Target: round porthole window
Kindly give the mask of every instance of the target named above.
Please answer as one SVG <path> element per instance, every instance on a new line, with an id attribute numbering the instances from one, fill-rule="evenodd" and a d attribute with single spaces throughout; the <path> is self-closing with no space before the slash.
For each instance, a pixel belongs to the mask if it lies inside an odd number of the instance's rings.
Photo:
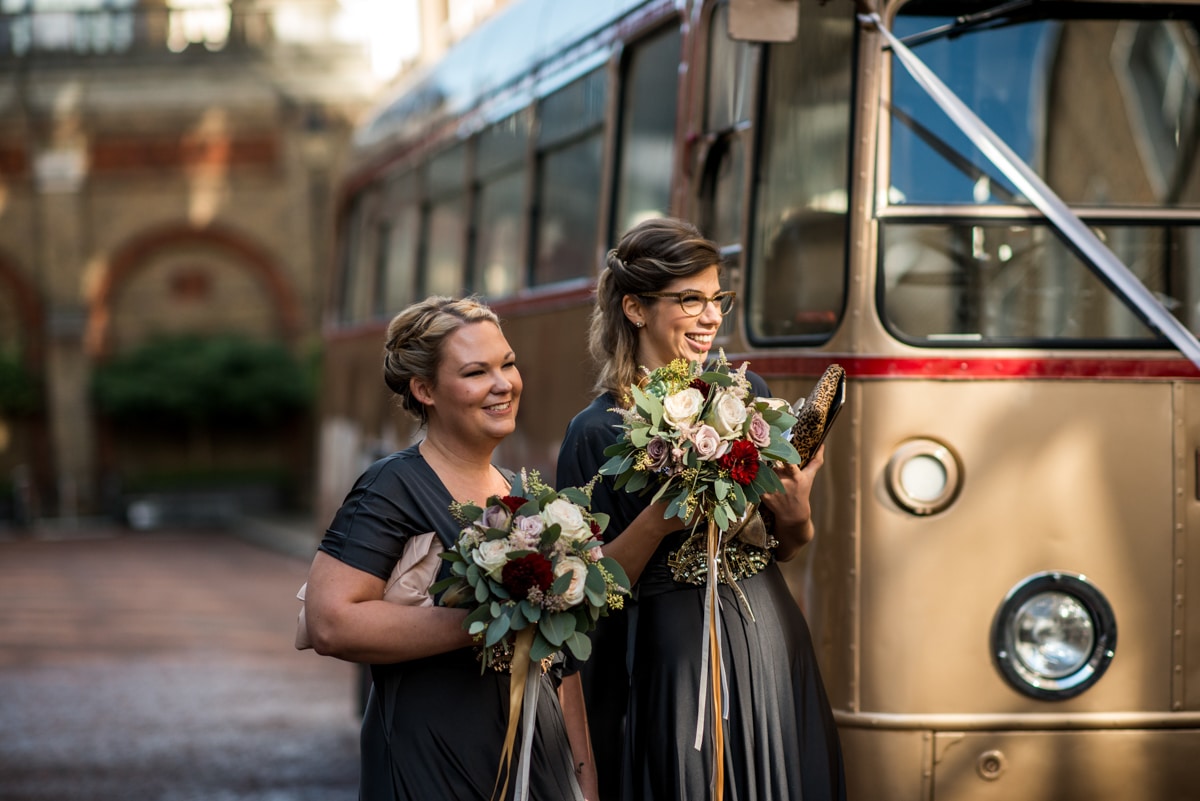
<path id="1" fill-rule="evenodd" d="M 889 492 L 898 505 L 914 515 L 930 515 L 941 511 L 950 505 L 959 492 L 962 475 L 957 458 L 947 446 L 933 440 L 923 438 L 906 441 L 897 448 L 888 462 L 886 473 L 886 484 Z"/>

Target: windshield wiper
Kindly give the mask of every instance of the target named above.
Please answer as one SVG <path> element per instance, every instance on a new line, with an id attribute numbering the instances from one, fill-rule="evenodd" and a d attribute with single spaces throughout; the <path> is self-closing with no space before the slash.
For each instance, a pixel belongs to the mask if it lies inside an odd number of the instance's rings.
<path id="1" fill-rule="evenodd" d="M 1012 23 L 1013 13 L 1036 4 L 1039 0 L 1011 0 L 981 11 L 957 17 L 953 22 L 902 38 L 901 41 L 910 48 L 940 38 L 953 38 L 968 31 L 991 26 L 994 22 L 996 27 Z"/>

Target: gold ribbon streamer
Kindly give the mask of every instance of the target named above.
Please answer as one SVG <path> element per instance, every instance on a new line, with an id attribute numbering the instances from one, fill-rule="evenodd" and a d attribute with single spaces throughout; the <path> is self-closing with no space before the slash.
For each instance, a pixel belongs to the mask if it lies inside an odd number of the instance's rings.
<path id="1" fill-rule="evenodd" d="M 501 776 L 504 780 L 500 795 L 501 800 L 506 797 L 511 771 L 511 764 L 517 727 L 520 720 L 527 676 L 531 666 L 530 653 L 534 637 L 535 626 L 529 626 L 516 633 L 511 664 L 510 689 L 510 703 L 507 730 L 496 781 L 491 798 L 496 798 L 496 789 L 500 787 Z M 527 721 L 527 725 L 533 725 L 534 721 Z"/>
<path id="2" fill-rule="evenodd" d="M 724 785 L 724 745 L 722 711 L 721 676 L 723 665 L 721 653 L 719 630 L 720 622 L 717 610 L 717 600 L 714 596 L 708 622 L 709 632 L 709 665 L 712 697 L 713 727 L 714 790 L 713 801 L 722 801 Z M 718 583 L 714 574 L 721 542 L 721 532 L 714 520 L 708 521 L 707 550 L 710 568 L 706 590 L 712 595 L 716 595 Z"/>

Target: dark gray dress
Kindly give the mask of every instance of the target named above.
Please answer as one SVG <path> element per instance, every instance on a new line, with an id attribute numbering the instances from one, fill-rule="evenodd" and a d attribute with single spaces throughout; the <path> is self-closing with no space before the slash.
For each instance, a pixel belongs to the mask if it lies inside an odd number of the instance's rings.
<path id="1" fill-rule="evenodd" d="M 619 780 L 601 785 L 601 801 L 692 801 L 709 797 L 712 774 L 711 736 L 706 734 L 702 752 L 694 749 L 703 619 L 703 587 L 675 581 L 665 560 L 683 539 L 682 532 L 667 538 L 642 573 L 628 615 L 600 621 L 615 622 L 594 645 L 593 657 L 582 668 L 593 745 L 602 771 L 600 743 L 620 749 Z M 839 738 L 817 664 L 808 626 L 775 562 L 739 583 L 757 619 L 752 622 L 730 586 L 720 585 L 723 656 L 729 684 L 729 718 L 725 723 L 725 800 L 730 801 L 824 801 L 845 799 L 844 775 Z M 618 402 L 605 394 L 579 413 L 569 426 L 560 451 L 556 480 L 559 486 L 583 484 L 597 473 L 604 460 L 603 450 L 618 439 L 620 416 L 609 411 Z M 593 490 L 593 509 L 612 515 L 606 536 L 617 536 L 648 503 L 649 497 L 614 491 L 607 477 Z M 613 714 L 612 699 L 619 689 L 627 698 L 624 718 Z M 757 395 L 770 395 L 764 382 L 755 374 L 748 374 Z M 628 627 L 628 640 L 619 641 L 614 631 L 623 621 Z"/>
<path id="2" fill-rule="evenodd" d="M 470 648 L 423 659 L 370 667 L 374 684 L 362 722 L 360 800 L 369 801 L 489 800 L 492 795 L 507 725 L 510 677 L 507 672 L 482 671 Z M 457 538 L 460 527 L 449 513 L 450 494 L 414 446 L 375 462 L 356 482 L 320 543 L 320 550 L 349 565 L 387 581 L 409 537 L 434 530 L 448 549 Z M 558 676 L 552 671 L 542 677 L 538 695 L 537 722 L 530 762 L 530 799 L 545 801 L 581 800 L 556 690 Z M 512 797 L 519 761 L 514 755 L 508 798 Z M 519 754 L 520 728 L 514 749 Z"/>

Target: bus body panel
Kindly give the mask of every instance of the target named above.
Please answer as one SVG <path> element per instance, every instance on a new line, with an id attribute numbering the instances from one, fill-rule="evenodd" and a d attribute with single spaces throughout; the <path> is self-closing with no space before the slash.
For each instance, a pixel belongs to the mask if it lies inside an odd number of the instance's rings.
<path id="1" fill-rule="evenodd" d="M 1059 711 L 1169 710 L 1169 686 L 1158 678 L 1171 670 L 1171 598 L 1173 508 L 1171 450 L 1171 385 L 1167 383 L 926 381 L 916 393 L 911 382 L 895 381 L 864 382 L 861 393 L 864 409 L 889 411 L 864 416 L 862 562 L 859 575 L 862 610 L 860 711 L 914 714 Z M 1029 575 L 1054 570 L 1084 575 L 1107 596 L 1116 616 L 1118 655 L 1103 680 L 1077 698 L 1055 702 L 1039 701 L 1014 692 L 991 665 L 991 622 L 1007 593 Z M 919 517 L 898 507 L 885 484 L 887 462 L 896 446 L 919 436 L 948 445 L 960 462 L 961 491 L 946 511 Z"/>

